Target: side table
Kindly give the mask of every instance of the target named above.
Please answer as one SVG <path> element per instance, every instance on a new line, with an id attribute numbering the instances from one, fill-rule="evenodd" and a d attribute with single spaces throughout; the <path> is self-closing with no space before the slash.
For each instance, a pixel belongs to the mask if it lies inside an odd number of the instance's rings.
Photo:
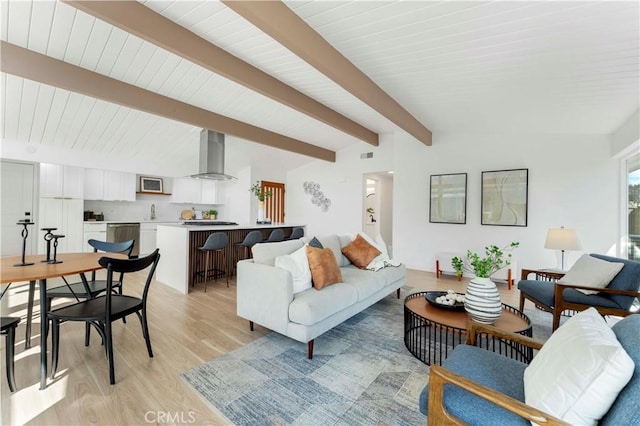
<path id="1" fill-rule="evenodd" d="M 471 316 L 465 311 L 454 311 L 441 308 L 429 304 L 425 299 L 426 291 L 408 295 L 405 299 L 404 306 L 404 340 L 406 348 L 417 358 L 428 365 L 435 364 L 440 365 L 454 347 L 466 341 L 466 325 Z M 476 342 L 478 346 L 524 362 L 529 363 L 533 357 L 533 350 L 518 344 L 481 334 Z M 492 325 L 504 331 L 515 332 L 532 337 L 532 327 L 530 319 L 523 313 L 511 306 L 503 304 L 502 316 Z"/>

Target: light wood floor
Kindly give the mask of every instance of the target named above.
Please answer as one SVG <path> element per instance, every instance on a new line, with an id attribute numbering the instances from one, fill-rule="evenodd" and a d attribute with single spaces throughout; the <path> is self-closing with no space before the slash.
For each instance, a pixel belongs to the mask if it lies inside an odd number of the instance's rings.
<path id="1" fill-rule="evenodd" d="M 184 296 L 161 284 L 153 282 L 149 297 L 149 319 L 154 358 L 148 358 L 139 322 L 135 316 L 129 318 L 127 324 L 120 322 L 114 323 L 114 340 L 116 385 L 109 384 L 106 358 L 97 333 L 93 330 L 91 347 L 84 347 L 84 326 L 79 323 L 66 323 L 61 326 L 60 361 L 57 376 L 44 391 L 39 391 L 39 316 L 34 319 L 32 348 L 25 351 L 24 342 L 26 308 L 22 302 L 9 308 L 9 314 L 22 316 L 23 320 L 18 329 L 16 339 L 16 379 L 18 390 L 13 394 L 9 392 L 2 361 L 1 393 L 1 424 L 65 425 L 202 424 L 225 424 L 224 419 L 205 403 L 180 378 L 181 373 L 221 355 L 234 350 L 268 333 L 267 329 L 257 326 L 251 333 L 247 321 L 237 317 L 235 311 L 236 289 L 235 280 L 230 280 L 230 288 L 223 281 L 209 284 L 206 293 L 200 283 L 189 295 Z M 406 283 L 415 291 L 452 289 L 463 293 L 466 284 L 446 275 L 437 280 L 433 273 L 409 270 Z M 125 293 L 141 294 L 144 276 L 133 274 L 125 278 Z M 500 282 L 498 286 L 504 303 L 518 306 L 518 289 L 507 290 L 506 284 Z M 9 292 L 24 294 L 27 286 L 14 285 Z"/>

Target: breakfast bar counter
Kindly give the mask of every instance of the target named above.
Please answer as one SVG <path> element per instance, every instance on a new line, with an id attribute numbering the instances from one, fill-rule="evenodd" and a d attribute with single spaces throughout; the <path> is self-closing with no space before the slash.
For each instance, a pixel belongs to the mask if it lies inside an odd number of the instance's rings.
<path id="1" fill-rule="evenodd" d="M 281 223 L 267 224 L 227 225 L 211 223 L 192 223 L 184 222 L 187 224 L 158 224 L 157 231 L 157 245 L 164 261 L 158 264 L 156 275 L 157 280 L 177 290 L 186 295 L 191 287 L 198 264 L 204 264 L 204 253 L 197 249 L 203 245 L 210 234 L 217 232 L 226 232 L 229 238 L 229 243 L 223 252 L 226 258 L 226 268 L 231 274 L 233 270 L 233 264 L 238 254 L 238 249 L 234 244 L 242 241 L 249 232 L 255 230 L 260 230 L 265 241 L 273 229 L 283 229 L 286 240 L 294 227 L 302 227 L 306 225 Z M 218 254 L 216 260 L 217 264 L 223 261 L 222 256 Z"/>

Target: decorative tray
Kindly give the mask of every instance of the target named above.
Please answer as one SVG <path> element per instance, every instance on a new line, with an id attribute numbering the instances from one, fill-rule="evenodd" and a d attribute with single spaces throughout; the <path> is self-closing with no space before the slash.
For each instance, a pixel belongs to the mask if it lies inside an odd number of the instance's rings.
<path id="1" fill-rule="evenodd" d="M 464 311 L 464 302 L 456 302 L 452 305 L 445 304 L 437 302 L 436 299 L 441 296 L 445 296 L 449 293 L 446 291 L 433 291 L 431 292 L 426 292 L 425 297 L 426 301 L 432 305 L 442 309 L 450 310 L 455 311 Z M 464 296 L 464 294 L 459 293 L 455 293 L 456 295 L 460 295 Z"/>

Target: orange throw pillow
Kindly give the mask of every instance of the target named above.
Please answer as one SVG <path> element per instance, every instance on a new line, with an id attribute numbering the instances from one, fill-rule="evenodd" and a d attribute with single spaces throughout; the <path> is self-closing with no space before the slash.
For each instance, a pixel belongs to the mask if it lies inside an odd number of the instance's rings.
<path id="1" fill-rule="evenodd" d="M 319 249 L 311 246 L 306 246 L 306 252 L 312 277 L 313 287 L 319 290 L 329 285 L 342 282 L 342 275 L 335 256 L 333 252 L 330 248 Z"/>
<path id="2" fill-rule="evenodd" d="M 359 233 L 353 241 L 342 249 L 342 253 L 358 268 L 363 269 L 376 257 L 381 253 L 378 249 L 366 241 Z"/>

